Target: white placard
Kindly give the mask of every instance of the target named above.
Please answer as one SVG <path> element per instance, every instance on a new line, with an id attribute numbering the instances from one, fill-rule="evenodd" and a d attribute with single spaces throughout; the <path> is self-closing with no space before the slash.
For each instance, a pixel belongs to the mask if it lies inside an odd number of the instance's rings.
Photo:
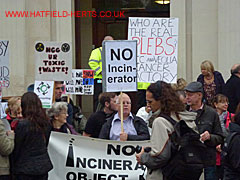
<path id="1" fill-rule="evenodd" d="M 34 87 L 34 91 L 38 96 L 40 99 L 42 103 L 43 108 L 51 108 L 52 104 L 53 96 L 54 85 L 54 81 L 35 81 Z"/>
<path id="2" fill-rule="evenodd" d="M 58 81 L 71 80 L 72 62 L 72 47 L 70 43 L 66 42 L 36 42 L 35 47 L 35 57 L 36 61 L 35 70 L 35 80 L 52 81 Z"/>
<path id="3" fill-rule="evenodd" d="M 137 164 L 135 153 L 136 155 L 135 148 L 138 145 L 147 147 L 148 141 L 128 141 L 124 142 L 116 141 L 110 141 L 98 139 L 55 132 L 51 132 L 51 136 L 49 142 L 48 151 L 54 168 L 49 173 L 49 180 L 60 180 L 64 179 L 69 180 L 101 180 L 140 180 L 140 176 L 144 173 L 145 166 Z"/>
<path id="4" fill-rule="evenodd" d="M 148 82 L 152 83 L 160 80 L 164 81 L 168 83 L 176 83 L 177 77 L 178 48 L 178 18 L 150 18 L 134 17 L 130 17 L 128 27 L 128 40 L 137 40 L 137 49 L 138 55 L 137 60 L 138 64 L 137 66 L 138 78 L 138 82 Z"/>
<path id="5" fill-rule="evenodd" d="M 5 118 L 7 115 L 5 111 L 7 110 L 5 109 L 9 106 L 7 104 L 9 103 L 5 102 L 1 102 L 1 112 L 0 110 L 1 114 L 1 118 Z"/>
<path id="6" fill-rule="evenodd" d="M 93 95 L 94 93 L 94 71 L 92 70 L 74 69 L 72 71 L 72 80 L 70 81 L 65 81 L 65 93 L 68 94 L 86 95 Z"/>
<path id="7" fill-rule="evenodd" d="M 9 74 L 10 74 L 9 65 L 9 41 L 5 40 L 4 41 L 0 40 L 0 73 L 1 71 L 0 76 L 0 87 L 9 87 L 10 83 Z"/>
<path id="8" fill-rule="evenodd" d="M 137 91 L 137 87 L 136 64 L 136 51 L 137 41 L 131 41 L 123 40 L 121 41 L 104 41 L 103 44 L 103 65 L 102 63 L 103 69 L 102 73 L 103 77 L 103 91 L 106 92 L 120 92 L 120 91 L 124 92 Z"/>

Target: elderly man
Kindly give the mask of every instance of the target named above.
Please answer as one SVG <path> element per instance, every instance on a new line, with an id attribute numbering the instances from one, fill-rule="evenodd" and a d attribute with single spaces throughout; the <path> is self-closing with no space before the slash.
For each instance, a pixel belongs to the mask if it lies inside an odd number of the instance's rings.
<path id="1" fill-rule="evenodd" d="M 237 107 L 240 102 L 240 64 L 235 64 L 231 69 L 231 76 L 227 81 L 223 90 L 223 93 L 227 96 L 229 100 L 229 104 L 228 111 L 232 113 L 235 113 Z"/>
<path id="2" fill-rule="evenodd" d="M 98 138 L 100 131 L 103 125 L 106 121 L 106 119 L 116 113 L 118 105 L 116 103 L 117 97 L 116 93 L 110 92 L 104 92 L 99 95 L 99 101 L 103 109 L 92 114 L 88 120 L 84 131 L 83 136 L 93 137 L 94 138 Z"/>
<path id="3" fill-rule="evenodd" d="M 217 113 L 213 108 L 202 103 L 203 93 L 203 88 L 201 83 L 199 82 L 192 82 L 185 87 L 187 104 L 188 105 L 187 110 L 195 112 L 197 112 L 196 124 L 201 135 L 200 134 L 201 139 L 207 147 L 206 151 L 206 166 L 204 169 L 204 176 L 205 180 L 215 180 L 216 176 L 216 146 L 223 143 L 223 136 L 218 114 Z"/>
<path id="4" fill-rule="evenodd" d="M 123 127 L 124 131 L 122 133 L 121 128 L 121 106 L 119 104 L 118 108 L 118 113 L 116 113 L 113 117 L 109 118 L 105 124 L 103 126 L 100 133 L 99 138 L 113 140 L 128 141 L 133 140 L 131 141 L 149 140 L 150 138 L 149 131 L 148 133 L 148 128 L 144 120 L 139 117 L 136 116 L 131 113 L 131 100 L 129 96 L 123 92 L 122 96 L 123 106 Z M 121 97 L 119 94 L 117 101 L 117 103 L 120 104 Z"/>

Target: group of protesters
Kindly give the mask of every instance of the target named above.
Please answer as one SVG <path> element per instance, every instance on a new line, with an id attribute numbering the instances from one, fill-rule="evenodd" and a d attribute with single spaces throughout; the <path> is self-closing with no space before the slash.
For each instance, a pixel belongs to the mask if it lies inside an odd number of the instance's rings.
<path id="1" fill-rule="evenodd" d="M 174 131 L 174 125 L 168 120 L 170 118 L 177 122 L 184 120 L 188 127 L 199 133 L 199 139 L 206 147 L 205 151 L 206 160 L 204 166 L 204 176 L 205 180 L 236 179 L 240 179 L 240 154 L 237 150 L 240 143 L 240 64 L 235 64 L 231 70 L 231 76 L 226 84 L 220 72 L 215 71 L 211 61 L 206 60 L 201 65 L 201 74 L 195 82 L 188 83 L 183 79 L 178 79 L 177 84 L 174 85 L 161 81 L 150 84 L 146 91 L 146 106 L 139 109 L 137 116 L 131 112 L 132 106 L 132 101 L 129 96 L 125 93 L 118 94 L 110 92 L 104 92 L 99 95 L 98 103 L 102 106 L 99 110 L 93 113 L 89 118 L 84 126 L 83 136 L 110 140 L 125 141 L 135 141 L 150 140 L 150 146 L 147 151 L 143 146 L 136 156 L 136 160 L 147 167 L 147 180 L 168 179 L 162 174 L 162 169 L 172 157 L 171 150 L 172 147 L 170 139 L 171 135 Z M 48 144 L 51 131 L 76 135 L 80 135 L 73 123 L 74 115 L 73 106 L 62 98 L 63 86 L 63 82 L 55 82 L 55 102 L 50 109 L 46 110 L 42 108 L 42 104 L 38 96 L 33 92 L 24 93 L 22 97 L 13 97 L 8 100 L 7 117 L 0 121 L 0 180 L 7 180 L 11 179 L 22 180 L 38 180 L 48 179 L 48 173 L 53 167 L 47 149 Z M 221 162 L 221 153 L 224 140 L 234 132 L 237 132 L 229 146 L 229 157 L 223 166 Z M 5 131 L 8 124 L 11 130 Z M 122 102 L 123 106 L 119 106 Z"/>

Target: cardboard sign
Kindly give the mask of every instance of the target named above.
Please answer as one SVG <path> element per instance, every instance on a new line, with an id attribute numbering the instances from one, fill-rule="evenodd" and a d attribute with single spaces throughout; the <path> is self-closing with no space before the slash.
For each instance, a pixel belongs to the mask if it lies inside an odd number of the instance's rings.
<path id="1" fill-rule="evenodd" d="M 5 111 L 8 106 L 8 103 L 6 102 L 1 102 L 1 112 L 0 110 L 1 115 L 1 119 L 6 117 L 7 115 Z"/>
<path id="2" fill-rule="evenodd" d="M 43 108 L 51 108 L 53 99 L 54 82 L 55 81 L 35 81 L 34 88 L 34 93 L 36 93 L 40 99 L 42 103 Z"/>
<path id="3" fill-rule="evenodd" d="M 71 80 L 72 62 L 72 48 L 70 43 L 64 42 L 36 42 L 35 47 L 35 55 L 36 61 L 35 78 L 36 80 L 51 81 L 58 81 Z"/>
<path id="4" fill-rule="evenodd" d="M 120 92 L 120 91 L 124 92 L 137 91 L 137 83 L 136 60 L 136 51 L 137 41 L 131 41 L 123 40 L 121 41 L 104 41 L 103 44 L 103 62 L 102 66 L 103 72 L 102 70 L 103 80 L 103 91 L 106 92 Z"/>
<path id="5" fill-rule="evenodd" d="M 91 70 L 73 69 L 72 72 L 72 80 L 70 81 L 65 81 L 65 86 L 66 94 L 70 94 L 87 95 L 93 95 L 94 93 L 94 72 L 95 71 Z"/>
<path id="6" fill-rule="evenodd" d="M 53 164 L 53 169 L 49 173 L 49 180 L 59 180 L 63 179 L 70 180 L 91 180 L 108 180 L 141 180 L 143 176 L 145 171 L 144 170 L 146 167 L 137 163 L 135 155 L 136 155 L 136 146 L 138 145 L 146 147 L 149 143 L 149 141 L 112 141 L 97 139 L 74 135 L 62 133 L 55 132 L 51 132 L 51 136 L 49 142 L 48 150 L 51 161 Z"/>
<path id="7" fill-rule="evenodd" d="M 151 18 L 133 17 L 129 17 L 128 34 L 128 40 L 137 40 L 137 47 L 138 53 L 137 62 L 138 82 L 148 82 L 152 83 L 160 80 L 164 81 L 168 83 L 175 83 L 177 79 L 178 45 L 178 18 Z"/>
<path id="8" fill-rule="evenodd" d="M 9 74 L 10 74 L 9 65 L 9 41 L 1 41 L 0 39 L 0 88 L 5 87 L 9 87 L 10 83 Z"/>

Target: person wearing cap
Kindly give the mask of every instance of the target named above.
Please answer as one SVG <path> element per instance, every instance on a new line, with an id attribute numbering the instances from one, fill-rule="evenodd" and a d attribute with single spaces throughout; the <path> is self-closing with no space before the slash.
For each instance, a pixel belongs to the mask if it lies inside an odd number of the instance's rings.
<path id="1" fill-rule="evenodd" d="M 204 170 L 204 176 L 205 180 L 215 180 L 216 178 L 216 146 L 223 143 L 223 135 L 219 119 L 219 117 L 216 111 L 211 107 L 207 105 L 202 102 L 203 96 L 203 88 L 201 83 L 199 82 L 191 82 L 191 83 L 187 85 L 184 89 L 186 91 L 187 109 L 188 111 L 197 112 L 196 124 L 198 128 L 200 135 L 201 139 L 207 147 L 206 150 L 206 164 Z"/>

